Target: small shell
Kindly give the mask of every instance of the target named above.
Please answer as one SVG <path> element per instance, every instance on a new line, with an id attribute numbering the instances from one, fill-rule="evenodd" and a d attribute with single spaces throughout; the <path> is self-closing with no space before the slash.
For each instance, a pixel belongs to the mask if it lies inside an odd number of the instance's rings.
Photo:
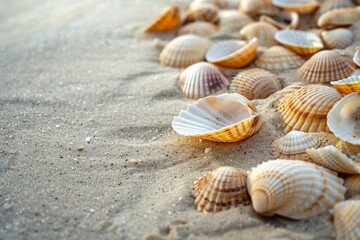
<path id="1" fill-rule="evenodd" d="M 211 23 L 207 22 L 199 21 L 195 21 L 197 22 L 190 23 L 184 26 L 179 29 L 178 35 L 193 34 L 202 37 L 208 37 L 212 35 L 217 32 L 218 28 L 217 26 Z"/>
<path id="2" fill-rule="evenodd" d="M 189 106 L 186 110 L 182 110 L 179 115 L 172 122 L 172 127 L 174 131 L 181 135 L 188 136 L 197 137 L 213 141 L 224 142 L 233 142 L 245 139 L 255 134 L 259 129 L 262 123 L 260 114 L 249 100 L 237 93 L 231 94 L 224 94 L 216 96 L 211 96 L 200 99 L 195 103 Z"/>
<path id="3" fill-rule="evenodd" d="M 320 85 L 309 85 L 296 90 L 282 98 L 279 102 L 277 109 L 281 114 L 284 122 L 285 132 L 296 130 L 307 132 L 319 132 L 323 131 L 328 132 L 327 121 L 327 115 L 331 108 L 343 97 L 334 88 Z"/>
<path id="4" fill-rule="evenodd" d="M 158 15 L 152 23 L 146 27 L 144 31 L 147 32 L 165 32 L 173 30 L 179 26 L 180 22 L 180 11 L 178 7 L 174 5 L 166 7 L 161 13 L 158 14 Z"/>
<path id="5" fill-rule="evenodd" d="M 225 76 L 220 72 L 217 67 L 209 63 L 204 62 L 200 62 L 190 66 L 182 72 L 179 78 L 179 86 L 184 95 L 190 98 L 198 98 L 207 96 L 222 89 L 226 87 L 229 83 Z"/>
<path id="6" fill-rule="evenodd" d="M 298 13 L 294 12 L 281 12 L 274 19 L 270 17 L 263 15 L 260 17 L 259 21 L 266 22 L 271 24 L 275 27 L 281 30 L 284 29 L 297 29 L 299 26 L 300 19 Z"/>
<path id="7" fill-rule="evenodd" d="M 334 9 L 327 12 L 326 12 L 320 16 L 317 22 L 317 25 L 322 28 L 322 27 L 331 28 L 351 25 L 356 22 L 360 19 L 360 14 L 353 8 L 341 8 L 339 9 Z"/>
<path id="8" fill-rule="evenodd" d="M 319 51 L 324 48 L 323 44 L 321 40 L 316 34 L 308 32 L 296 30 L 281 30 L 283 31 L 278 31 L 275 35 L 276 40 L 287 48 L 295 52 L 300 55 L 310 55 L 315 53 Z"/>
<path id="9" fill-rule="evenodd" d="M 248 42 L 237 40 L 226 40 L 213 45 L 206 53 L 206 60 L 211 63 L 224 67 L 233 68 L 239 68 L 244 67 L 251 63 L 251 61 L 255 58 L 258 46 L 258 42 L 256 38 L 254 38 Z"/>
<path id="10" fill-rule="evenodd" d="M 278 159 L 265 162 L 252 169 L 247 179 L 247 185 L 248 191 L 251 197 L 253 208 L 257 213 L 265 215 L 271 215 L 276 214 L 294 219 L 303 219 L 329 211 L 337 202 L 344 200 L 345 188 L 342 186 L 343 180 L 337 177 L 336 173 L 311 163 L 297 160 L 288 160 Z"/>
<path id="11" fill-rule="evenodd" d="M 203 60 L 206 52 L 211 45 L 211 42 L 203 38 L 199 37 L 195 35 L 189 35 L 184 35 L 177 37 L 167 44 L 160 54 L 160 63 L 163 65 L 178 68 L 184 68 L 189 66 L 195 63 Z"/>
<path id="12" fill-rule="evenodd" d="M 338 240 L 356 240 L 360 239 L 360 200 L 348 200 L 339 203 L 335 205 L 334 210 L 334 223 L 337 237 L 335 238 Z"/>
<path id="13" fill-rule="evenodd" d="M 283 9 L 287 11 L 294 11 L 300 14 L 308 14 L 313 12 L 318 8 L 319 4 L 316 0 L 272 0 L 273 5 L 274 5 Z"/>
<path id="14" fill-rule="evenodd" d="M 356 145 L 340 140 L 336 145 L 337 148 L 350 157 L 354 159 L 356 159 L 360 157 L 360 145 Z"/>
<path id="15" fill-rule="evenodd" d="M 199 178 L 199 180 L 194 183 L 193 190 L 193 194 L 198 211 L 213 212 L 224 210 L 236 205 L 241 204 L 248 205 L 250 201 L 246 189 L 246 176 L 241 169 L 230 167 L 224 166 L 226 167 L 220 167 L 211 172 L 205 174 Z"/>
<path id="16" fill-rule="evenodd" d="M 346 95 L 347 95 L 353 92 L 359 92 L 360 94 L 360 75 L 356 75 L 358 76 L 351 76 L 347 78 L 342 79 L 337 81 L 334 81 L 330 82 L 332 86 L 334 86 L 341 94 Z"/>
<path id="17" fill-rule="evenodd" d="M 348 175 L 344 178 L 345 182 L 345 186 L 347 190 L 346 192 L 346 196 L 348 197 L 352 197 L 356 195 L 360 195 L 360 175 Z"/>
<path id="18" fill-rule="evenodd" d="M 355 36 L 351 31 L 345 28 L 339 28 L 332 30 L 324 31 L 320 34 L 326 47 L 330 49 L 343 49 L 351 45 L 354 40 Z"/>
<path id="19" fill-rule="evenodd" d="M 280 13 L 280 9 L 272 4 L 272 0 L 263 0 L 262 3 L 261 7 L 259 8 L 257 13 L 261 15 L 276 16 Z"/>
<path id="20" fill-rule="evenodd" d="M 263 68 L 269 70 L 285 70 L 299 67 L 300 66 L 305 62 L 301 57 L 297 55 L 293 52 L 281 46 L 273 46 L 265 51 L 255 62 L 255 65 L 261 68 Z"/>
<path id="21" fill-rule="evenodd" d="M 241 29 L 240 34 L 241 38 L 247 40 L 249 40 L 255 37 L 258 39 L 259 46 L 263 46 L 270 47 L 277 44 L 276 40 L 275 40 L 274 36 L 278 30 L 278 29 L 271 25 L 271 24 L 264 22 L 252 22 L 254 23 L 250 23 L 243 28 Z"/>
<path id="22" fill-rule="evenodd" d="M 359 134 L 360 126 L 359 128 L 360 120 L 359 110 L 360 104 L 360 93 L 355 92 L 348 95 L 343 98 L 333 106 L 333 107 L 329 112 L 327 118 L 327 124 L 331 132 L 337 137 L 342 140 L 355 145 L 360 145 L 360 132 Z"/>
<path id="23" fill-rule="evenodd" d="M 215 4 L 209 3 L 197 3 L 195 2 L 191 4 L 189 9 L 186 14 L 184 23 L 185 22 L 186 23 L 197 21 L 216 22 L 217 19 L 218 21 L 218 16 L 219 8 Z"/>
<path id="24" fill-rule="evenodd" d="M 353 57 L 353 61 L 359 68 L 360 66 L 360 47 L 358 47 L 355 49 L 355 53 Z"/>
<path id="25" fill-rule="evenodd" d="M 264 14 L 272 16 L 276 15 L 280 12 L 278 8 L 272 5 L 272 4 L 271 0 L 241 0 L 239 5 L 239 9 L 240 11 L 245 13 L 254 15 L 257 14 Z"/>
<path id="26" fill-rule="evenodd" d="M 220 31 L 222 32 L 226 32 L 230 33 L 234 32 L 238 33 L 244 26 L 254 21 L 247 15 L 236 10 L 221 10 L 219 14 L 219 23 Z"/>
<path id="27" fill-rule="evenodd" d="M 325 1 L 321 3 L 320 8 L 319 6 L 318 14 L 320 14 L 320 15 L 324 13 L 334 9 L 345 8 L 353 7 L 354 5 L 351 0 L 325 0 Z"/>
<path id="28" fill-rule="evenodd" d="M 242 95 L 251 100 L 256 99 L 262 99 L 266 98 L 273 93 L 281 89 L 282 85 L 276 76 L 270 72 L 262 69 L 256 68 L 246 70 L 238 73 L 231 82 L 229 89 L 232 92 L 236 92 Z"/>
<path id="29" fill-rule="evenodd" d="M 334 81 L 349 76 L 355 70 L 355 66 L 351 59 L 341 56 L 338 52 L 327 50 L 317 53 L 313 56 L 301 66 L 297 72 L 299 78 L 308 82 L 317 83 L 321 83 Z"/>

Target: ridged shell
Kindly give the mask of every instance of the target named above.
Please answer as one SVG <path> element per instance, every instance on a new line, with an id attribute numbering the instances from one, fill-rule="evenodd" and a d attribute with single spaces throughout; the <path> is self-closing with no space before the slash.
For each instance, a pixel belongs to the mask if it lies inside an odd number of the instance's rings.
<path id="1" fill-rule="evenodd" d="M 218 28 L 217 26 L 211 23 L 207 22 L 199 21 L 195 21 L 197 22 L 190 23 L 180 28 L 178 34 L 179 35 L 191 34 L 196 35 L 202 37 L 207 37 L 211 36 L 215 33 L 217 32 Z"/>
<path id="2" fill-rule="evenodd" d="M 265 51 L 261 56 L 256 59 L 255 64 L 256 66 L 269 70 L 285 70 L 299 67 L 300 66 L 306 61 L 301 58 L 301 57 L 297 55 L 293 52 L 281 46 L 273 46 Z"/>
<path id="3" fill-rule="evenodd" d="M 324 13 L 334 9 L 345 8 L 353 7 L 354 5 L 351 0 L 324 0 L 326 1 L 322 2 L 318 10 L 318 14 L 320 14 L 320 15 Z"/>
<path id="4" fill-rule="evenodd" d="M 346 200 L 348 201 L 341 202 L 335 205 L 334 210 L 334 223 L 336 231 L 336 240 L 356 240 L 360 239 L 360 200 Z"/>
<path id="5" fill-rule="evenodd" d="M 189 35 L 184 35 L 177 37 L 167 44 L 160 54 L 160 63 L 163 65 L 178 68 L 184 68 L 189 66 L 195 63 L 203 60 L 206 52 L 211 45 L 211 43 L 206 39 L 199 37 L 195 35 Z"/>
<path id="6" fill-rule="evenodd" d="M 252 22 L 254 23 L 250 23 L 243 28 L 242 28 L 240 32 L 240 37 L 241 35 L 242 39 L 249 40 L 256 37 L 258 40 L 258 45 L 263 46 L 270 47 L 274 45 L 278 45 L 274 37 L 278 29 L 271 25 L 271 24 L 264 22 Z"/>
<path id="7" fill-rule="evenodd" d="M 258 44 L 256 37 L 248 42 L 237 40 L 226 40 L 213 45 L 206 53 L 206 60 L 211 63 L 224 67 L 233 68 L 240 68 L 249 65 L 256 55 Z"/>
<path id="8" fill-rule="evenodd" d="M 274 5 L 283 9 L 287 11 L 294 11 L 300 14 L 308 14 L 313 12 L 318 8 L 319 4 L 316 0 L 272 0 L 273 5 Z"/>
<path id="9" fill-rule="evenodd" d="M 343 97 L 334 88 L 320 85 L 309 85 L 294 91 L 280 100 L 277 109 L 281 114 L 283 119 L 284 131 L 287 132 L 293 130 L 308 132 L 322 132 L 320 131 L 328 132 L 327 121 L 327 115 L 331 108 Z"/>
<path id="10" fill-rule="evenodd" d="M 224 88 L 229 84 L 228 80 L 226 78 L 220 71 L 217 67 L 209 63 L 204 62 L 200 62 L 190 66 L 182 72 L 179 78 L 179 86 L 184 95 L 190 98 L 198 98 L 207 96 Z"/>
<path id="11" fill-rule="evenodd" d="M 320 16 L 317 22 L 318 27 L 324 28 L 322 27 L 331 28 L 345 26 L 351 25 L 356 22 L 360 19 L 360 14 L 353 8 L 342 8 L 340 9 L 334 9 L 327 12 L 326 12 Z"/>
<path id="12" fill-rule="evenodd" d="M 345 186 L 347 190 L 346 192 L 346 196 L 348 197 L 352 197 L 356 195 L 360 195 L 360 175 L 347 175 L 344 179 L 345 182 Z"/>
<path id="13" fill-rule="evenodd" d="M 262 3 L 261 7 L 258 10 L 257 14 L 262 14 L 270 16 L 276 16 L 280 13 L 280 9 L 272 4 L 272 0 L 263 0 Z"/>
<path id="14" fill-rule="evenodd" d="M 229 90 L 240 94 L 244 96 L 250 100 L 257 99 L 262 99 L 266 98 L 273 93 L 281 89 L 282 89 L 282 85 L 278 78 L 273 74 L 265 70 L 257 68 L 246 70 L 238 73 L 232 80 L 230 84 Z"/>
<path id="15" fill-rule="evenodd" d="M 339 28 L 332 30 L 324 31 L 320 34 L 326 47 L 330 49 L 343 49 L 351 45 L 354 40 L 355 36 L 351 31 L 345 28 Z"/>
<path id="16" fill-rule="evenodd" d="M 224 210 L 236 205 L 241 204 L 249 204 L 250 200 L 246 190 L 246 176 L 241 169 L 230 167 L 224 166 L 226 167 L 220 167 L 211 172 L 207 173 L 200 177 L 198 181 L 194 182 L 193 190 L 193 194 L 198 211 L 213 212 Z"/>
<path id="17" fill-rule="evenodd" d="M 305 83 L 307 82 L 299 81 L 301 82 L 296 82 L 292 84 L 287 86 L 278 92 L 279 94 L 286 95 L 292 93 L 297 90 L 301 89 L 309 85 L 309 84 Z"/>
<path id="18" fill-rule="evenodd" d="M 360 145 L 356 145 L 340 140 L 336 145 L 336 147 L 348 156 L 354 159 L 359 159 L 360 161 Z"/>
<path id="19" fill-rule="evenodd" d="M 195 21 L 201 21 L 214 22 L 218 20 L 218 16 L 219 8 L 215 4 L 209 3 L 195 3 L 197 2 L 190 4 L 190 7 L 186 13 L 185 19 L 184 22 L 187 23 Z"/>
<path id="20" fill-rule="evenodd" d="M 294 12 L 290 12 L 282 11 L 275 18 L 275 19 L 268 16 L 262 15 L 259 20 L 259 21 L 266 22 L 281 30 L 284 29 L 297 29 L 299 26 L 300 19 L 298 13 Z"/>
<path id="21" fill-rule="evenodd" d="M 360 47 L 357 47 L 355 51 L 355 53 L 353 57 L 353 61 L 359 68 L 360 66 Z"/>
<path id="22" fill-rule="evenodd" d="M 279 9 L 272 4 L 271 0 L 241 0 L 239 5 L 239 9 L 240 11 L 245 13 L 254 15 L 257 14 L 264 14 L 272 16 L 276 15 L 280 12 Z"/>
<path id="23" fill-rule="evenodd" d="M 291 131 L 284 136 L 276 140 L 272 144 L 273 150 L 273 154 L 275 158 L 295 159 L 302 160 L 308 160 L 308 157 L 306 153 L 306 149 L 311 148 L 317 148 L 320 146 L 320 142 L 318 138 L 311 134 L 299 131 Z"/>
<path id="24" fill-rule="evenodd" d="M 189 106 L 186 110 L 182 110 L 179 115 L 172 122 L 172 127 L 174 131 L 181 135 L 188 136 L 197 137 L 213 141 L 222 142 L 233 142 L 245 139 L 255 134 L 259 129 L 261 125 L 261 115 L 249 100 L 237 93 L 232 94 L 224 94 L 216 96 L 211 96 L 200 99 L 195 103 Z"/>
<path id="25" fill-rule="evenodd" d="M 230 32 L 228 33 L 234 32 L 238 33 L 244 26 L 254 21 L 247 15 L 236 10 L 221 10 L 219 14 L 219 25 L 220 31 L 225 32 Z"/>
<path id="26" fill-rule="evenodd" d="M 323 213 L 327 212 L 338 202 L 344 200 L 345 188 L 342 186 L 343 180 L 337 177 L 336 173 L 311 163 L 297 160 L 288 160 L 278 159 L 265 162 L 252 169 L 247 179 L 247 187 L 249 192 L 254 210 L 259 214 L 268 215 L 276 214 L 294 219 L 303 219 Z"/>
<path id="27" fill-rule="evenodd" d="M 320 83 L 329 82 L 344 78 L 350 75 L 355 70 L 355 66 L 351 59 L 342 56 L 338 53 L 334 51 L 327 50 L 323 50 L 313 56 L 301 66 L 297 72 L 299 78 L 305 81 L 315 83 Z"/>
<path id="28" fill-rule="evenodd" d="M 352 76 L 336 81 L 334 81 L 330 82 L 332 86 L 334 86 L 341 94 L 346 95 L 347 95 L 353 92 L 359 92 L 360 94 L 360 75 L 356 75 L 358 76 Z"/>
<path id="29" fill-rule="evenodd" d="M 144 31 L 147 32 L 165 32 L 170 31 L 178 27 L 180 23 L 180 11 L 178 7 L 174 5 L 166 7 L 161 13 L 160 12 L 153 22 L 146 27 Z"/>
<path id="30" fill-rule="evenodd" d="M 331 132 L 337 137 L 342 140 L 355 145 L 360 145 L 360 131 L 359 133 L 360 127 L 359 128 L 360 120 L 360 113 L 359 109 L 360 105 L 360 93 L 355 92 L 348 95 L 343 98 L 337 103 L 333 107 L 329 112 L 327 118 L 327 124 Z"/>
<path id="31" fill-rule="evenodd" d="M 296 30 L 281 30 L 283 31 L 278 31 L 275 35 L 276 40 L 287 48 L 293 51 L 299 55 L 310 55 L 315 53 L 319 51 L 324 48 L 323 44 L 321 40 L 316 34 L 308 32 Z"/>

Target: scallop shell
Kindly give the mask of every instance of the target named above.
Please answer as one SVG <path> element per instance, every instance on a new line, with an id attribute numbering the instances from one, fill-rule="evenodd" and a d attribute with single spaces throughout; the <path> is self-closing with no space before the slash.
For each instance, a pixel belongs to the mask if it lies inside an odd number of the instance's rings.
<path id="1" fill-rule="evenodd" d="M 344 178 L 345 182 L 345 186 L 347 190 L 346 192 L 346 196 L 351 197 L 352 197 L 356 195 L 360 195 L 360 175 L 348 175 Z"/>
<path id="2" fill-rule="evenodd" d="M 254 21 L 247 15 L 236 10 L 221 10 L 219 14 L 219 23 L 220 31 L 225 32 L 234 32 L 238 33 L 244 26 Z"/>
<path id="3" fill-rule="evenodd" d="M 297 72 L 299 78 L 308 82 L 318 83 L 329 82 L 344 78 L 350 75 L 355 70 L 355 66 L 353 62 L 349 59 L 340 55 L 340 54 L 334 51 L 325 50 L 317 53 L 313 56 L 301 66 Z"/>
<path id="4" fill-rule="evenodd" d="M 287 48 L 291 50 L 300 55 L 310 55 L 315 53 L 319 51 L 324 48 L 323 44 L 321 40 L 316 34 L 308 32 L 296 30 L 281 30 L 283 31 L 278 31 L 275 35 L 276 40 Z"/>
<path id="5" fill-rule="evenodd" d="M 184 68 L 189 66 L 195 63 L 203 60 L 206 52 L 211 45 L 211 43 L 206 39 L 194 35 L 188 34 L 190 35 L 184 35 L 177 37 L 167 44 L 160 54 L 160 62 L 162 65 L 179 68 Z"/>
<path id="6" fill-rule="evenodd" d="M 287 132 L 294 130 L 309 132 L 329 132 L 327 125 L 327 115 L 331 108 L 343 97 L 333 88 L 320 85 L 309 85 L 296 90 L 282 98 L 279 102 L 277 109 L 281 114 L 284 122 L 284 131 Z"/>
<path id="7" fill-rule="evenodd" d="M 239 73 L 235 76 L 231 82 L 229 89 L 232 92 L 236 92 L 242 95 L 251 100 L 256 99 L 261 99 L 266 98 L 273 93 L 281 89 L 282 88 L 282 84 L 274 74 L 265 70 L 257 68 L 246 70 Z"/>
<path id="8" fill-rule="evenodd" d="M 351 25 L 356 22 L 360 19 L 360 14 L 353 8 L 342 8 L 338 9 L 334 9 L 327 12 L 326 12 L 320 16 L 317 22 L 317 25 L 322 28 L 323 27 L 331 28 L 345 26 Z"/>
<path id="9" fill-rule="evenodd" d="M 226 87 L 229 83 L 225 76 L 223 75 L 217 67 L 209 63 L 204 62 L 200 62 L 190 66 L 182 72 L 179 78 L 179 86 L 184 95 L 190 98 L 194 98 L 205 97 Z"/>
<path id="10" fill-rule="evenodd" d="M 357 47 L 355 51 L 355 53 L 353 57 L 353 61 L 359 68 L 360 66 L 360 47 Z"/>
<path id="11" fill-rule="evenodd" d="M 236 93 L 231 94 L 224 94 L 216 96 L 211 96 L 200 99 L 195 103 L 189 106 L 186 110 L 182 110 L 179 115 L 172 122 L 172 127 L 174 131 L 181 135 L 201 138 L 219 142 L 233 142 L 245 139 L 255 134 L 259 129 L 262 123 L 260 114 L 250 101 L 241 95 Z"/>
<path id="12" fill-rule="evenodd" d="M 174 5 L 166 7 L 161 13 L 158 14 L 158 15 L 152 23 L 147 26 L 144 30 L 146 32 L 165 32 L 173 30 L 179 26 L 180 22 L 180 11 L 178 7 Z"/>
<path id="13" fill-rule="evenodd" d="M 350 157 L 354 159 L 359 159 L 360 161 L 360 145 L 356 145 L 340 140 L 336 145 L 337 148 Z"/>
<path id="14" fill-rule="evenodd" d="M 360 239 L 360 200 L 348 200 L 339 203 L 335 205 L 334 210 L 334 223 L 337 237 L 335 238 L 338 240 L 356 240 Z"/>
<path id="15" fill-rule="evenodd" d="M 270 24 L 279 29 L 297 29 L 299 26 L 300 19 L 298 13 L 294 12 L 280 12 L 274 19 L 268 16 L 262 15 L 259 20 L 259 21 L 266 22 Z"/>
<path id="16" fill-rule="evenodd" d="M 327 124 L 331 132 L 337 137 L 342 140 L 355 145 L 360 145 L 360 138 L 359 134 L 360 126 L 359 128 L 360 120 L 359 110 L 360 104 L 360 93 L 355 92 L 348 95 L 343 98 L 333 106 L 333 107 L 329 112 L 327 116 L 328 120 L 327 119 Z"/>
<path id="17" fill-rule="evenodd" d="M 351 31 L 345 28 L 339 28 L 332 30 L 324 31 L 320 34 L 326 47 L 330 49 L 343 49 L 351 45 L 354 40 L 355 36 Z"/>
<path id="18" fill-rule="evenodd" d="M 249 197 L 246 190 L 246 176 L 241 169 L 230 167 L 224 166 L 226 167 L 220 167 L 211 172 L 207 173 L 200 177 L 198 181 L 194 182 L 193 190 L 193 194 L 198 211 L 213 212 L 224 210 L 236 205 L 241 204 L 249 204 Z"/>
<path id="19" fill-rule="evenodd" d="M 277 44 L 276 40 L 275 40 L 274 36 L 278 30 L 278 29 L 271 25 L 271 24 L 264 22 L 252 22 L 254 23 L 250 23 L 243 28 L 241 29 L 240 34 L 241 37 L 246 40 L 249 40 L 255 37 L 258 39 L 258 43 L 261 47 L 262 46 L 270 47 Z"/>
<path id="20" fill-rule="evenodd" d="M 345 188 L 342 186 L 343 180 L 337 177 L 336 173 L 311 163 L 297 160 L 289 160 L 277 159 L 264 162 L 253 169 L 247 178 L 247 185 L 248 191 L 251 197 L 253 207 L 256 212 L 263 215 L 271 215 L 276 214 L 294 219 L 303 219 L 329 211 L 337 202 L 344 200 Z"/>
<path id="21" fill-rule="evenodd" d="M 293 52 L 281 46 L 273 46 L 265 51 L 255 62 L 255 65 L 261 68 L 263 68 L 269 70 L 285 70 L 299 67 L 300 66 L 306 61 L 301 58 L 301 57 L 297 55 Z"/>
<path id="22" fill-rule="evenodd" d="M 300 14 L 308 14 L 313 12 L 318 8 L 319 4 L 316 0 L 272 0 L 273 5 L 274 5 L 283 9 L 287 11 L 294 11 Z"/>
<path id="23" fill-rule="evenodd" d="M 347 95 L 353 92 L 360 92 L 360 75 L 356 76 L 351 76 L 347 78 L 342 79 L 337 81 L 334 81 L 330 82 L 332 86 L 334 86 L 337 90 L 339 92 L 344 95 Z"/>
<path id="24" fill-rule="evenodd" d="M 233 68 L 240 68 L 246 66 L 251 63 L 251 61 L 255 58 L 257 50 L 258 42 L 256 38 L 254 38 L 248 42 L 237 40 L 226 40 L 213 45 L 206 53 L 206 60 L 211 63 L 224 67 Z"/>
<path id="25" fill-rule="evenodd" d="M 322 2 L 318 10 L 318 14 L 320 14 L 320 15 L 331 10 L 335 9 L 344 8 L 353 7 L 354 5 L 351 0 L 324 0 L 326 1 Z"/>
<path id="26" fill-rule="evenodd" d="M 186 13 L 185 19 L 184 22 L 187 23 L 197 21 L 201 21 L 214 22 L 218 20 L 218 16 L 219 8 L 215 4 L 209 3 L 199 3 L 195 2 L 191 4 L 189 9 Z"/>
<path id="27" fill-rule="evenodd" d="M 178 34 L 179 35 L 191 34 L 196 35 L 202 37 L 208 37 L 212 35 L 218 31 L 218 27 L 212 23 L 200 21 L 195 21 L 197 22 L 190 23 L 180 28 Z"/>

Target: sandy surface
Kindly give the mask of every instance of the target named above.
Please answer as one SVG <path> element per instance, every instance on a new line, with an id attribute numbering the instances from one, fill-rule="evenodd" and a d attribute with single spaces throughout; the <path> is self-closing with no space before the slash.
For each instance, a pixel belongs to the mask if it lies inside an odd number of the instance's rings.
<path id="1" fill-rule="evenodd" d="M 150 45 L 153 37 L 135 33 L 155 14 L 171 1 L 109 0 L 54 1 L 50 0 L 3 0 L 0 12 L 0 212 L 0 239 L 140 239 L 149 234 L 175 239 L 333 239 L 335 234 L 330 215 L 318 216 L 304 221 L 294 221 L 279 217 L 268 218 L 259 216 L 247 205 L 214 214 L 197 213 L 191 195 L 192 182 L 204 172 L 223 165 L 237 166 L 247 170 L 261 162 L 271 159 L 271 142 L 282 135 L 281 119 L 274 107 L 277 98 L 253 101 L 265 118 L 261 131 L 246 141 L 228 144 L 216 143 L 178 136 L 172 130 L 170 125 L 172 118 L 193 101 L 182 96 L 177 86 L 177 78 L 181 70 L 163 67 L 158 64 L 158 52 Z M 277 74 L 287 83 L 294 81 L 294 70 Z M 187 6 L 188 1 L 176 1 L 181 7 Z M 352 29 L 359 32 L 359 24 Z M 172 38 L 171 33 L 162 38 Z M 353 51 L 355 42 L 348 52 Z"/>

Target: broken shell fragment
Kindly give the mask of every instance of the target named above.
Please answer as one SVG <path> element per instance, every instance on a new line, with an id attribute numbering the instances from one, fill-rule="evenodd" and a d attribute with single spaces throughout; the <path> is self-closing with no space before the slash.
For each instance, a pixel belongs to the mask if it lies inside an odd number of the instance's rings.
<path id="1" fill-rule="evenodd" d="M 264 22 L 266 22 L 281 30 L 284 29 L 297 29 L 299 26 L 300 19 L 298 13 L 294 12 L 290 12 L 282 11 L 276 17 L 272 18 L 268 16 L 262 15 L 259 20 L 259 21 Z"/>
<path id="2" fill-rule="evenodd" d="M 180 11 L 178 7 L 174 5 L 166 7 L 161 13 L 158 14 L 158 15 L 152 23 L 146 27 L 144 31 L 147 32 L 165 32 L 173 30 L 179 26 L 180 22 Z"/>
<path id="3" fill-rule="evenodd" d="M 348 200 L 336 204 L 334 208 L 334 223 L 336 231 L 336 240 L 356 240 L 360 239 L 360 200 Z"/>
<path id="4" fill-rule="evenodd" d="M 360 93 L 360 75 L 356 75 L 358 76 L 351 76 L 347 78 L 342 79 L 337 81 L 334 81 L 330 82 L 332 86 L 334 86 L 341 94 L 346 95 L 347 95 L 351 93 L 356 92 Z"/>

